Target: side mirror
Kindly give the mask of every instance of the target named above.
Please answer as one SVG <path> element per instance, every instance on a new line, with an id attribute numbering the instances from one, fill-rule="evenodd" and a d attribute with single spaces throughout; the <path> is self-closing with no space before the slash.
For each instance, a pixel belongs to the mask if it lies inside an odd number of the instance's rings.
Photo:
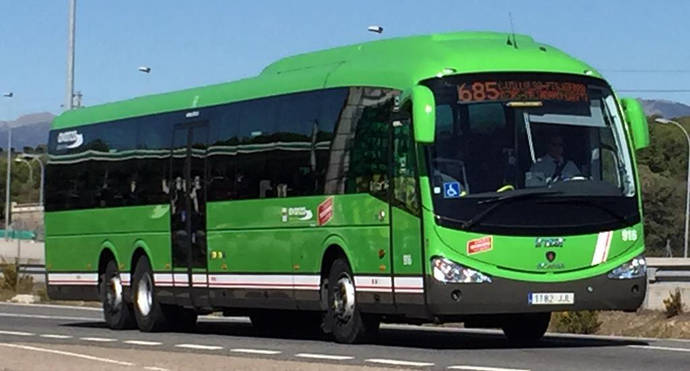
<path id="1" fill-rule="evenodd" d="M 635 98 L 621 98 L 620 103 L 624 112 L 626 121 L 627 121 L 631 131 L 634 147 L 637 151 L 650 145 L 649 131 L 647 119 L 641 104 Z"/>
<path id="2" fill-rule="evenodd" d="M 422 143 L 433 143 L 435 135 L 435 99 L 431 90 L 425 86 L 418 85 L 413 88 L 411 94 L 413 108 L 412 110 L 414 133 L 415 141 Z"/>

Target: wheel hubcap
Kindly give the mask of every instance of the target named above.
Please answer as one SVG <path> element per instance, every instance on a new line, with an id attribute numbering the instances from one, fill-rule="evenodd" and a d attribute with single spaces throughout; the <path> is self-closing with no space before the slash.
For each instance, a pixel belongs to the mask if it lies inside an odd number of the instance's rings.
<path id="1" fill-rule="evenodd" d="M 108 285 L 108 289 L 106 293 L 108 302 L 111 308 L 116 309 L 114 308 L 119 308 L 123 300 L 122 295 L 123 290 L 121 281 L 119 276 L 114 276 L 109 279 Z"/>
<path id="2" fill-rule="evenodd" d="M 137 307 L 140 313 L 144 316 L 146 316 L 150 313 L 152 305 L 152 283 L 150 278 L 148 274 L 145 274 L 138 283 L 137 288 L 137 296 L 136 301 Z"/>
<path id="3" fill-rule="evenodd" d="M 337 282 L 334 289 L 334 298 L 333 307 L 337 318 L 343 322 L 348 322 L 354 313 L 355 307 L 355 288 L 349 276 L 343 275 Z"/>

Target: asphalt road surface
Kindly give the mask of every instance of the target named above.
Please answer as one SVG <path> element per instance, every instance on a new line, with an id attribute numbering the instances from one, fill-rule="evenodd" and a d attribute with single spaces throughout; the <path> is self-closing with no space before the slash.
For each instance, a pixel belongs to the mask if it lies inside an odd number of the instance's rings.
<path id="1" fill-rule="evenodd" d="M 201 317 L 197 329 L 187 332 L 143 333 L 136 330 L 112 331 L 105 327 L 100 309 L 42 305 L 21 305 L 0 303 L 0 370 L 65 370 L 78 369 L 101 370 L 120 369 L 153 371 L 199 369 L 294 370 L 347 370 L 363 368 L 453 369 L 491 371 L 518 370 L 690 370 L 690 341 L 548 334 L 540 343 L 527 347 L 511 346 L 498 331 L 392 325 L 384 325 L 377 339 L 368 344 L 342 345 L 313 336 L 298 334 L 273 335 L 254 330 L 246 318 Z"/>

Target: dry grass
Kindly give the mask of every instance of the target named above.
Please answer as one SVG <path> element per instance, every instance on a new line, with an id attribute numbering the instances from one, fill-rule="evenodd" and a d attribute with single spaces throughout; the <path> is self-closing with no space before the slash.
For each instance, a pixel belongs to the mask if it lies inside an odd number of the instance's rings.
<path id="1" fill-rule="evenodd" d="M 690 339 L 690 314 L 681 314 L 670 318 L 666 318 L 666 314 L 662 312 L 650 311 L 643 311 L 636 313 L 630 313 L 609 311 L 599 313 L 599 319 L 602 323 L 597 333 L 603 335 L 612 335 L 642 337 L 663 338 L 679 338 Z"/>

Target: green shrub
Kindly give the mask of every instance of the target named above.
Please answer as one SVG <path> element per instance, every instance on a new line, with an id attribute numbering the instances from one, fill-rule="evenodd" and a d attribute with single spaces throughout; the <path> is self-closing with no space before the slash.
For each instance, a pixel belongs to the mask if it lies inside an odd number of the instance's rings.
<path id="1" fill-rule="evenodd" d="M 595 334 L 603 323 L 598 320 L 598 312 L 594 311 L 567 311 L 565 312 L 561 312 L 553 313 L 551 325 L 556 332 L 560 332 L 582 334 Z"/>
<path id="2" fill-rule="evenodd" d="M 667 318 L 670 318 L 680 314 L 683 312 L 683 306 L 680 289 L 676 288 L 675 292 L 669 292 L 669 297 L 663 301 L 665 308 L 665 314 Z"/>
<path id="3" fill-rule="evenodd" d="M 3 278 L 1 283 L 0 281 L 0 289 L 4 289 L 14 291 L 16 290 L 18 281 L 18 276 L 17 265 L 15 264 L 4 263 L 2 266 L 2 270 Z"/>
<path id="4" fill-rule="evenodd" d="M 2 279 L 0 279 L 0 289 L 22 294 L 33 292 L 34 283 L 32 277 L 27 275 L 23 276 L 19 274 L 17 264 L 3 262 L 0 266 L 2 274 Z"/>

